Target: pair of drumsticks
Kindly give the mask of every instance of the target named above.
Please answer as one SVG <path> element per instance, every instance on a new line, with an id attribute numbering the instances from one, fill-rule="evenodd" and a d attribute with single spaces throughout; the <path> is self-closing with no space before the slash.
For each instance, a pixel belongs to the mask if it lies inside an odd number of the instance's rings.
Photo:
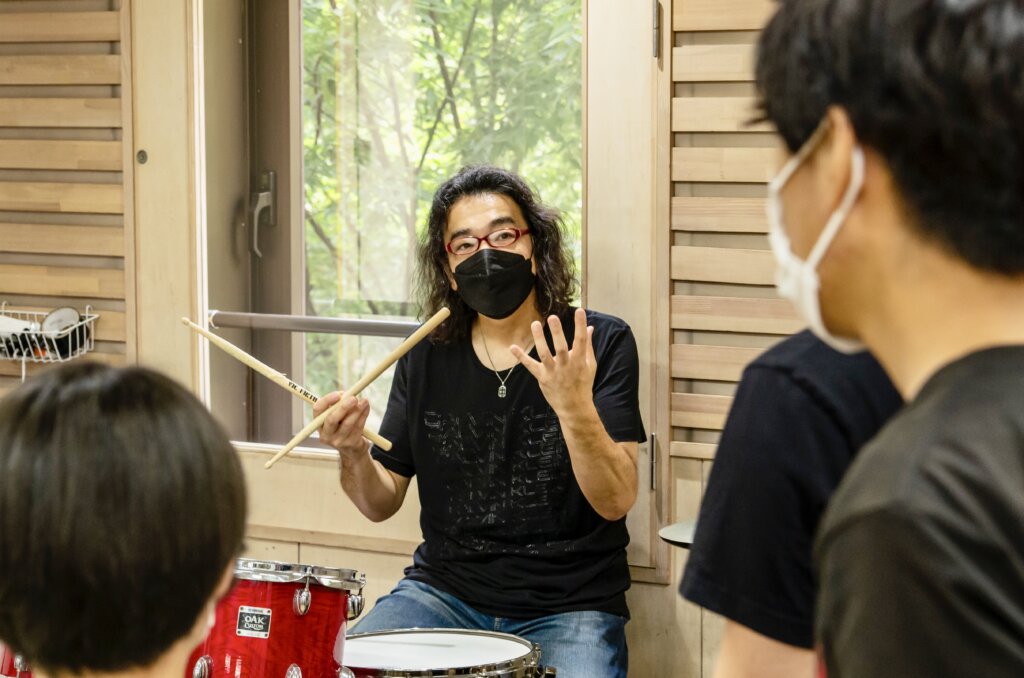
<path id="1" fill-rule="evenodd" d="M 229 355 L 311 404 L 315 404 L 319 398 L 281 373 L 250 355 L 226 340 L 204 329 L 183 316 L 180 320 Z M 408 337 L 376 366 L 353 385 L 345 394 L 355 397 L 380 376 L 383 372 L 441 324 L 450 314 L 449 308 L 443 307 Z M 322 425 L 329 415 L 340 405 L 340 401 L 315 418 L 297 434 L 264 465 L 268 469 L 305 440 Z M 373 431 L 364 428 L 363 436 L 386 451 L 391 449 L 391 443 Z"/>

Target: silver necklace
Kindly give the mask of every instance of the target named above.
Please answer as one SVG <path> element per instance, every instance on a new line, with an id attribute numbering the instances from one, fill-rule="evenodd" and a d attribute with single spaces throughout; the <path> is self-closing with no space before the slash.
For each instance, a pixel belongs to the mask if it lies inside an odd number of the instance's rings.
<path id="1" fill-rule="evenodd" d="M 491 356 L 487 345 L 485 333 L 481 329 L 480 333 L 484 348 L 492 369 L 498 379 L 500 384 L 497 390 L 497 394 L 499 398 L 505 398 L 507 394 L 507 389 L 505 384 L 512 372 L 519 363 L 515 363 L 511 368 L 510 367 L 503 378 L 499 372 L 494 366 L 494 362 Z"/>

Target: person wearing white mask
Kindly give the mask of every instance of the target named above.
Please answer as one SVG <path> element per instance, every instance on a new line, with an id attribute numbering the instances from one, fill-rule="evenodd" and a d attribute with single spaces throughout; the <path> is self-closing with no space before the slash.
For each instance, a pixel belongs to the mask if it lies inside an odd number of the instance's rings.
<path id="1" fill-rule="evenodd" d="M 987 678 L 1020 676 L 1024 670 L 1024 365 L 1024 35 L 1024 2 L 1013 0 L 787 0 L 762 32 L 757 57 L 757 83 L 766 119 L 774 124 L 793 155 L 770 190 L 773 249 L 780 262 L 780 288 L 824 341 L 844 351 L 866 346 L 877 356 L 908 404 L 856 458 L 825 514 L 814 547 L 819 586 L 815 620 L 821 674 L 832 678 L 980 676 Z"/>
<path id="2" fill-rule="evenodd" d="M 0 640 L 35 677 L 183 678 L 189 656 L 214 625 L 216 604 L 230 586 L 245 531 L 246 490 L 239 458 L 223 429 L 196 397 L 168 377 L 144 368 L 115 368 L 85 361 L 69 363 L 36 376 L 0 400 Z"/>

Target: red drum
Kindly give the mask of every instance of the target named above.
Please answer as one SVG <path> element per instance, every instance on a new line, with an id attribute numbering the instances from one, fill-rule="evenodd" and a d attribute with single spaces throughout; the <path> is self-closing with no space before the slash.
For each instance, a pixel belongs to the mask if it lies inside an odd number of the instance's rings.
<path id="1" fill-rule="evenodd" d="M 185 672 L 192 678 L 338 678 L 348 620 L 356 617 L 362 612 L 365 576 L 356 571 L 286 563 L 240 559 L 236 563 L 234 588 L 218 603 L 215 623 L 206 641 L 194 651 Z"/>
<path id="2" fill-rule="evenodd" d="M 344 678 L 441 678 L 540 678 L 556 676 L 556 668 L 540 666 L 540 648 L 526 639 L 508 634 L 484 631 L 449 629 L 406 629 L 352 634 L 346 641 Z"/>
<path id="3" fill-rule="evenodd" d="M 31 678 L 32 676 L 27 664 L 20 655 L 14 654 L 11 650 L 0 642 L 0 675 L 9 678 Z"/>

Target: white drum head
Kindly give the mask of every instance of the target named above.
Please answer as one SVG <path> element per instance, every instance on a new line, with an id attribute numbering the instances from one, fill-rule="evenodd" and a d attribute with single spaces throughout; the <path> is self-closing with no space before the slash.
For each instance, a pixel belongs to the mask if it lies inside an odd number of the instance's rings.
<path id="1" fill-rule="evenodd" d="M 344 665 L 355 668 L 390 670 L 421 671 L 436 669 L 467 668 L 506 663 L 521 664 L 534 652 L 531 642 L 513 635 L 476 631 L 434 629 L 408 630 L 376 632 L 352 635 L 347 638 L 344 647 Z"/>

